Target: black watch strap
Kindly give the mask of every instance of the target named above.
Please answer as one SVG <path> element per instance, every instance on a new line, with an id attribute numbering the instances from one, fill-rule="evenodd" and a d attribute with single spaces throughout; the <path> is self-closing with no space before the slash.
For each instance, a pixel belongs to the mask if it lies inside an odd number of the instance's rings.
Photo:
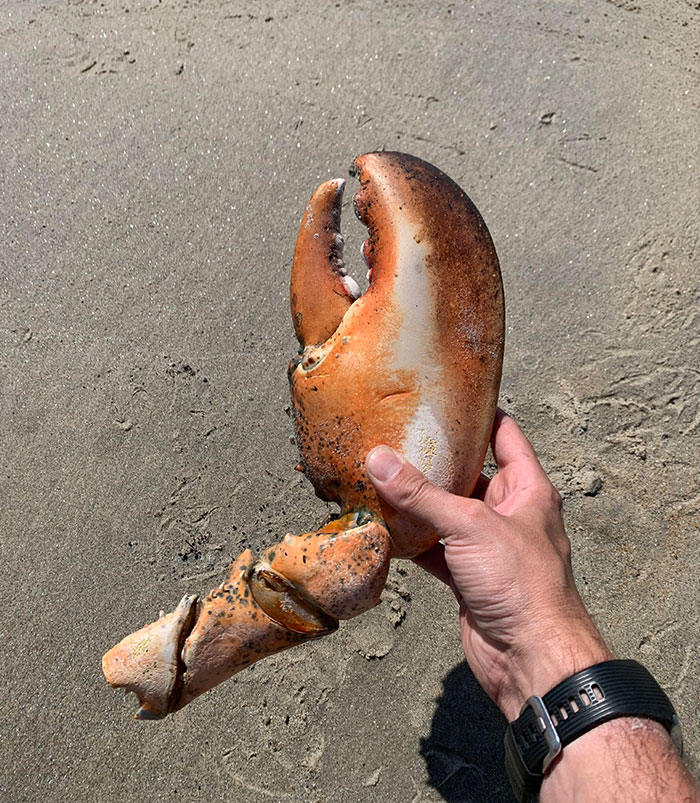
<path id="1" fill-rule="evenodd" d="M 526 701 L 517 720 L 509 724 L 505 737 L 505 757 L 507 774 L 517 800 L 523 803 L 536 800 L 546 769 L 562 748 L 597 725 L 615 718 L 630 716 L 651 719 L 661 723 L 671 734 L 677 747 L 682 750 L 679 722 L 671 702 L 647 669 L 634 660 L 611 660 L 591 667 L 568 678 L 542 697 L 531 697 Z"/>

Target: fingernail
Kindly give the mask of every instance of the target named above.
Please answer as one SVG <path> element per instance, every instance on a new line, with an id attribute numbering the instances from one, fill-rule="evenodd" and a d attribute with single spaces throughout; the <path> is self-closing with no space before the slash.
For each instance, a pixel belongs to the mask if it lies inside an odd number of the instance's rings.
<path id="1" fill-rule="evenodd" d="M 402 460 L 394 450 L 387 446 L 378 446 L 372 450 L 368 455 L 365 462 L 365 467 L 371 478 L 379 482 L 389 482 L 397 475 L 401 468 L 402 464 Z"/>

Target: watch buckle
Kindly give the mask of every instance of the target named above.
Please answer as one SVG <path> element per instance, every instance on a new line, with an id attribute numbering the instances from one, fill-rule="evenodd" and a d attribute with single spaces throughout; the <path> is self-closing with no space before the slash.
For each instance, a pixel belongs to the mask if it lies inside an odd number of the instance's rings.
<path id="1" fill-rule="evenodd" d="M 528 707 L 531 708 L 536 717 L 536 722 L 541 732 L 544 736 L 548 751 L 543 761 L 541 772 L 544 775 L 552 761 L 558 756 L 562 749 L 561 741 L 551 717 L 541 697 L 537 696 L 532 696 L 527 699 L 523 705 L 520 714 L 522 714 Z"/>

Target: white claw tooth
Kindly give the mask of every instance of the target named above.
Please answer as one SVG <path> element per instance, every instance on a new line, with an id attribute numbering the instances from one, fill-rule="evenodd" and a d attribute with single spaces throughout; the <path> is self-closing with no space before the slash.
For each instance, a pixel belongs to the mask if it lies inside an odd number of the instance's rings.
<path id="1" fill-rule="evenodd" d="M 345 276 L 341 278 L 346 290 L 351 297 L 355 300 L 361 296 L 362 292 L 359 286 L 355 280 L 350 276 Z"/>

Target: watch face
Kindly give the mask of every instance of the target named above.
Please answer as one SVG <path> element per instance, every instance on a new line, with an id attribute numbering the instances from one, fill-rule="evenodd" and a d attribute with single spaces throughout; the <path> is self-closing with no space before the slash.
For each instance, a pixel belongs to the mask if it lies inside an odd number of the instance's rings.
<path id="1" fill-rule="evenodd" d="M 670 733 L 671 738 L 680 756 L 683 757 L 683 740 L 679 717 L 674 712 L 673 717 L 673 724 Z"/>

